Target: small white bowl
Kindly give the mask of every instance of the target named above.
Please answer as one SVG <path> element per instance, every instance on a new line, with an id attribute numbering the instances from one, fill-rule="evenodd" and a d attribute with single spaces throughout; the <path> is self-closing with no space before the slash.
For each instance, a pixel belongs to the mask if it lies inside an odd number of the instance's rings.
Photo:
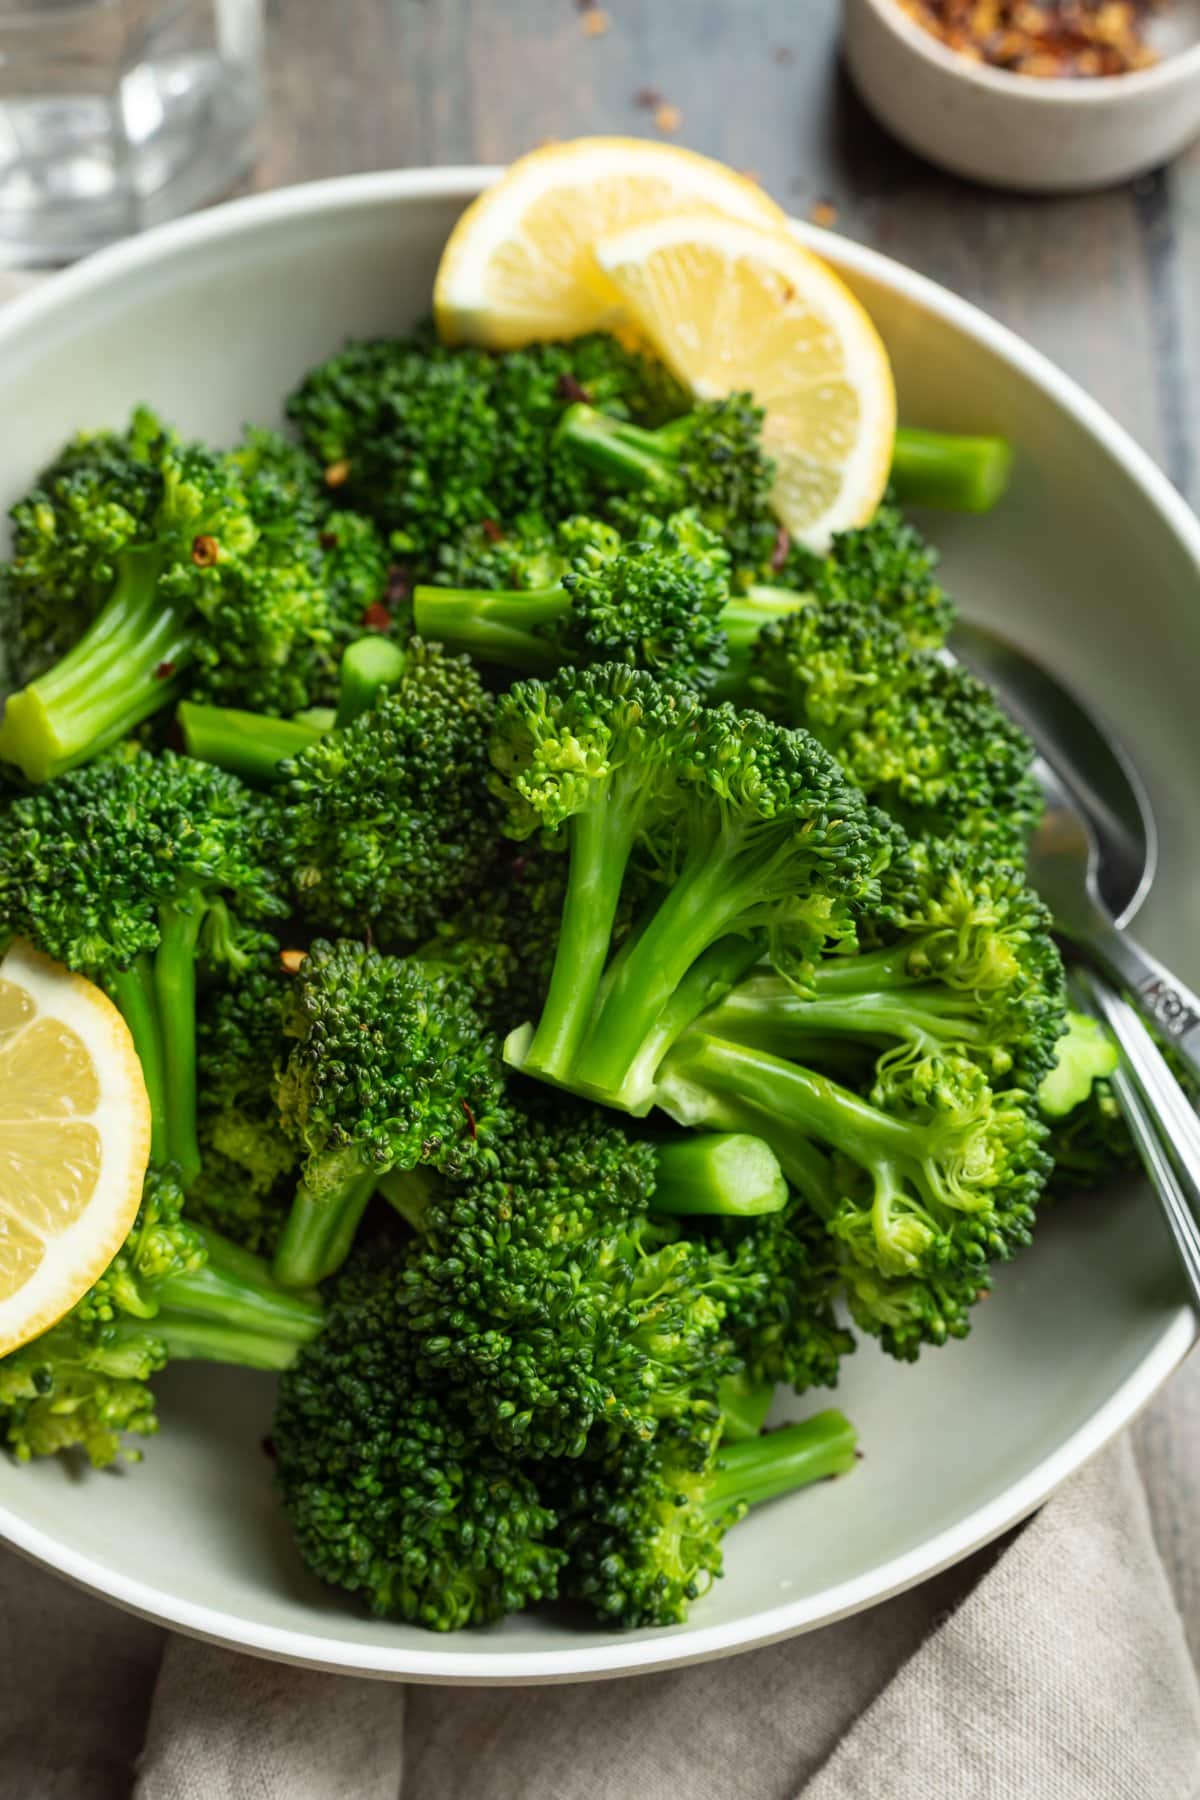
<path id="1" fill-rule="evenodd" d="M 947 47 L 908 16 L 896 0 L 843 0 L 843 48 L 848 71 L 865 104 L 903 144 L 951 172 L 991 185 L 1033 192 L 1081 191 L 1115 184 L 1167 162 L 1200 132 L 1200 0 L 1172 0 L 1147 33 L 1163 59 L 1150 68 L 1109 78 L 1039 79 L 975 63 Z"/>

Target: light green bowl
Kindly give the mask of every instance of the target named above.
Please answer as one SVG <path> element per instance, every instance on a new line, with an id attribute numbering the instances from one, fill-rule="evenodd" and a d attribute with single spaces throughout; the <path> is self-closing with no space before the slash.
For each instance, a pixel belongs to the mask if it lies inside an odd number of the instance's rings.
<path id="1" fill-rule="evenodd" d="M 0 1536 L 72 1581 L 159 1621 L 248 1651 L 332 1669 L 442 1682 L 509 1683 L 617 1675 L 726 1654 L 825 1623 L 913 1584 L 1012 1526 L 1129 1420 L 1188 1351 L 1194 1328 L 1151 1197 L 1136 1187 L 1055 1208 L 1031 1253 L 1001 1273 L 970 1339 L 901 1368 L 865 1345 L 848 1365 L 838 1399 L 860 1426 L 865 1459 L 850 1477 L 763 1508 L 729 1539 L 726 1577 L 679 1628 L 618 1636 L 539 1612 L 492 1631 L 441 1637 L 365 1618 L 308 1578 L 290 1546 L 260 1441 L 270 1422 L 271 1384 L 227 1371 L 181 1370 L 161 1382 L 163 1429 L 138 1468 L 82 1481 L 57 1464 L 19 1470 L 0 1459 Z M 1200 986 L 1200 703 L 1200 526 L 1149 461 L 1095 404 L 1029 348 L 974 309 L 889 260 L 822 233 L 803 234 L 860 292 L 889 343 L 906 422 L 1008 434 L 1020 451 L 1013 492 L 987 520 L 937 519 L 948 584 L 966 606 L 1043 654 L 1114 720 L 1147 778 L 1163 833 L 1161 872 L 1140 924 L 1151 946 Z M 117 424 L 142 399 L 190 432 L 228 440 L 245 420 L 271 421 L 298 376 L 348 337 L 399 331 L 427 311 L 437 255 L 458 212 L 490 172 L 441 170 L 366 176 L 282 192 L 217 209 L 102 254 L 0 313 L 0 502 L 9 503 L 68 435 L 83 425 Z M 822 1403 L 812 1398 L 780 1408 L 797 1415 Z"/>

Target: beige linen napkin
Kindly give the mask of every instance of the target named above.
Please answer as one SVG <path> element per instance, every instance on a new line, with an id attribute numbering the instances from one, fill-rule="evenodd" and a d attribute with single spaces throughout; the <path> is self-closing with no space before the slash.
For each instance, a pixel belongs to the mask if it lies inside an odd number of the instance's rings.
<path id="1" fill-rule="evenodd" d="M 870 1612 L 776 1647 L 693 1669 L 581 1687 L 472 1691 L 409 1687 L 291 1670 L 183 1639 L 122 1614 L 0 1551 L 0 1800 L 890 1800 L 1200 1800 L 1200 1691 L 1189 1649 L 1200 1651 L 1200 1537 L 1195 1524 L 1200 1478 L 1200 1362 L 1193 1358 L 1137 1430 L 1140 1473 L 1130 1435 L 1097 1459 L 1005 1544 Z M 0 298 L 18 284 L 0 274 Z"/>

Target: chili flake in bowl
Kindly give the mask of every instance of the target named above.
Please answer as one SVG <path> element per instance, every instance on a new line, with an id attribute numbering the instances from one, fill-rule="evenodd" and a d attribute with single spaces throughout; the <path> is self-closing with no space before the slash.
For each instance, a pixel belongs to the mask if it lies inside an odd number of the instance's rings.
<path id="1" fill-rule="evenodd" d="M 1160 59 L 1147 40 L 1145 27 L 1155 8 L 1145 0 L 964 0 L 896 0 L 906 13 L 947 47 L 970 60 L 1038 79 L 1110 77 L 1149 67 Z"/>
<path id="2" fill-rule="evenodd" d="M 843 0 L 843 49 L 850 76 L 865 104 L 903 144 L 952 172 L 990 185 L 1031 192 L 1073 192 L 1113 185 L 1171 160 L 1200 130 L 1200 0 L 1097 0 Z"/>

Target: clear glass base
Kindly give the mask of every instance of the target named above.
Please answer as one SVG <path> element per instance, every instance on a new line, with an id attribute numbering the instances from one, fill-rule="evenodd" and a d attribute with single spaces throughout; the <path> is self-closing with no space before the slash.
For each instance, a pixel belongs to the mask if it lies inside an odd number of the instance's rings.
<path id="1" fill-rule="evenodd" d="M 260 98 L 257 58 L 232 59 L 214 43 L 182 46 L 167 33 L 143 32 L 138 55 L 124 55 L 108 83 L 99 67 L 75 69 L 89 77 L 73 85 L 69 72 L 43 42 L 41 53 L 5 64 L 4 11 L 0 0 L 0 266 L 51 266 L 73 260 L 103 245 L 223 196 L 244 177 L 253 163 Z M 174 22 L 192 7 L 167 8 Z"/>

